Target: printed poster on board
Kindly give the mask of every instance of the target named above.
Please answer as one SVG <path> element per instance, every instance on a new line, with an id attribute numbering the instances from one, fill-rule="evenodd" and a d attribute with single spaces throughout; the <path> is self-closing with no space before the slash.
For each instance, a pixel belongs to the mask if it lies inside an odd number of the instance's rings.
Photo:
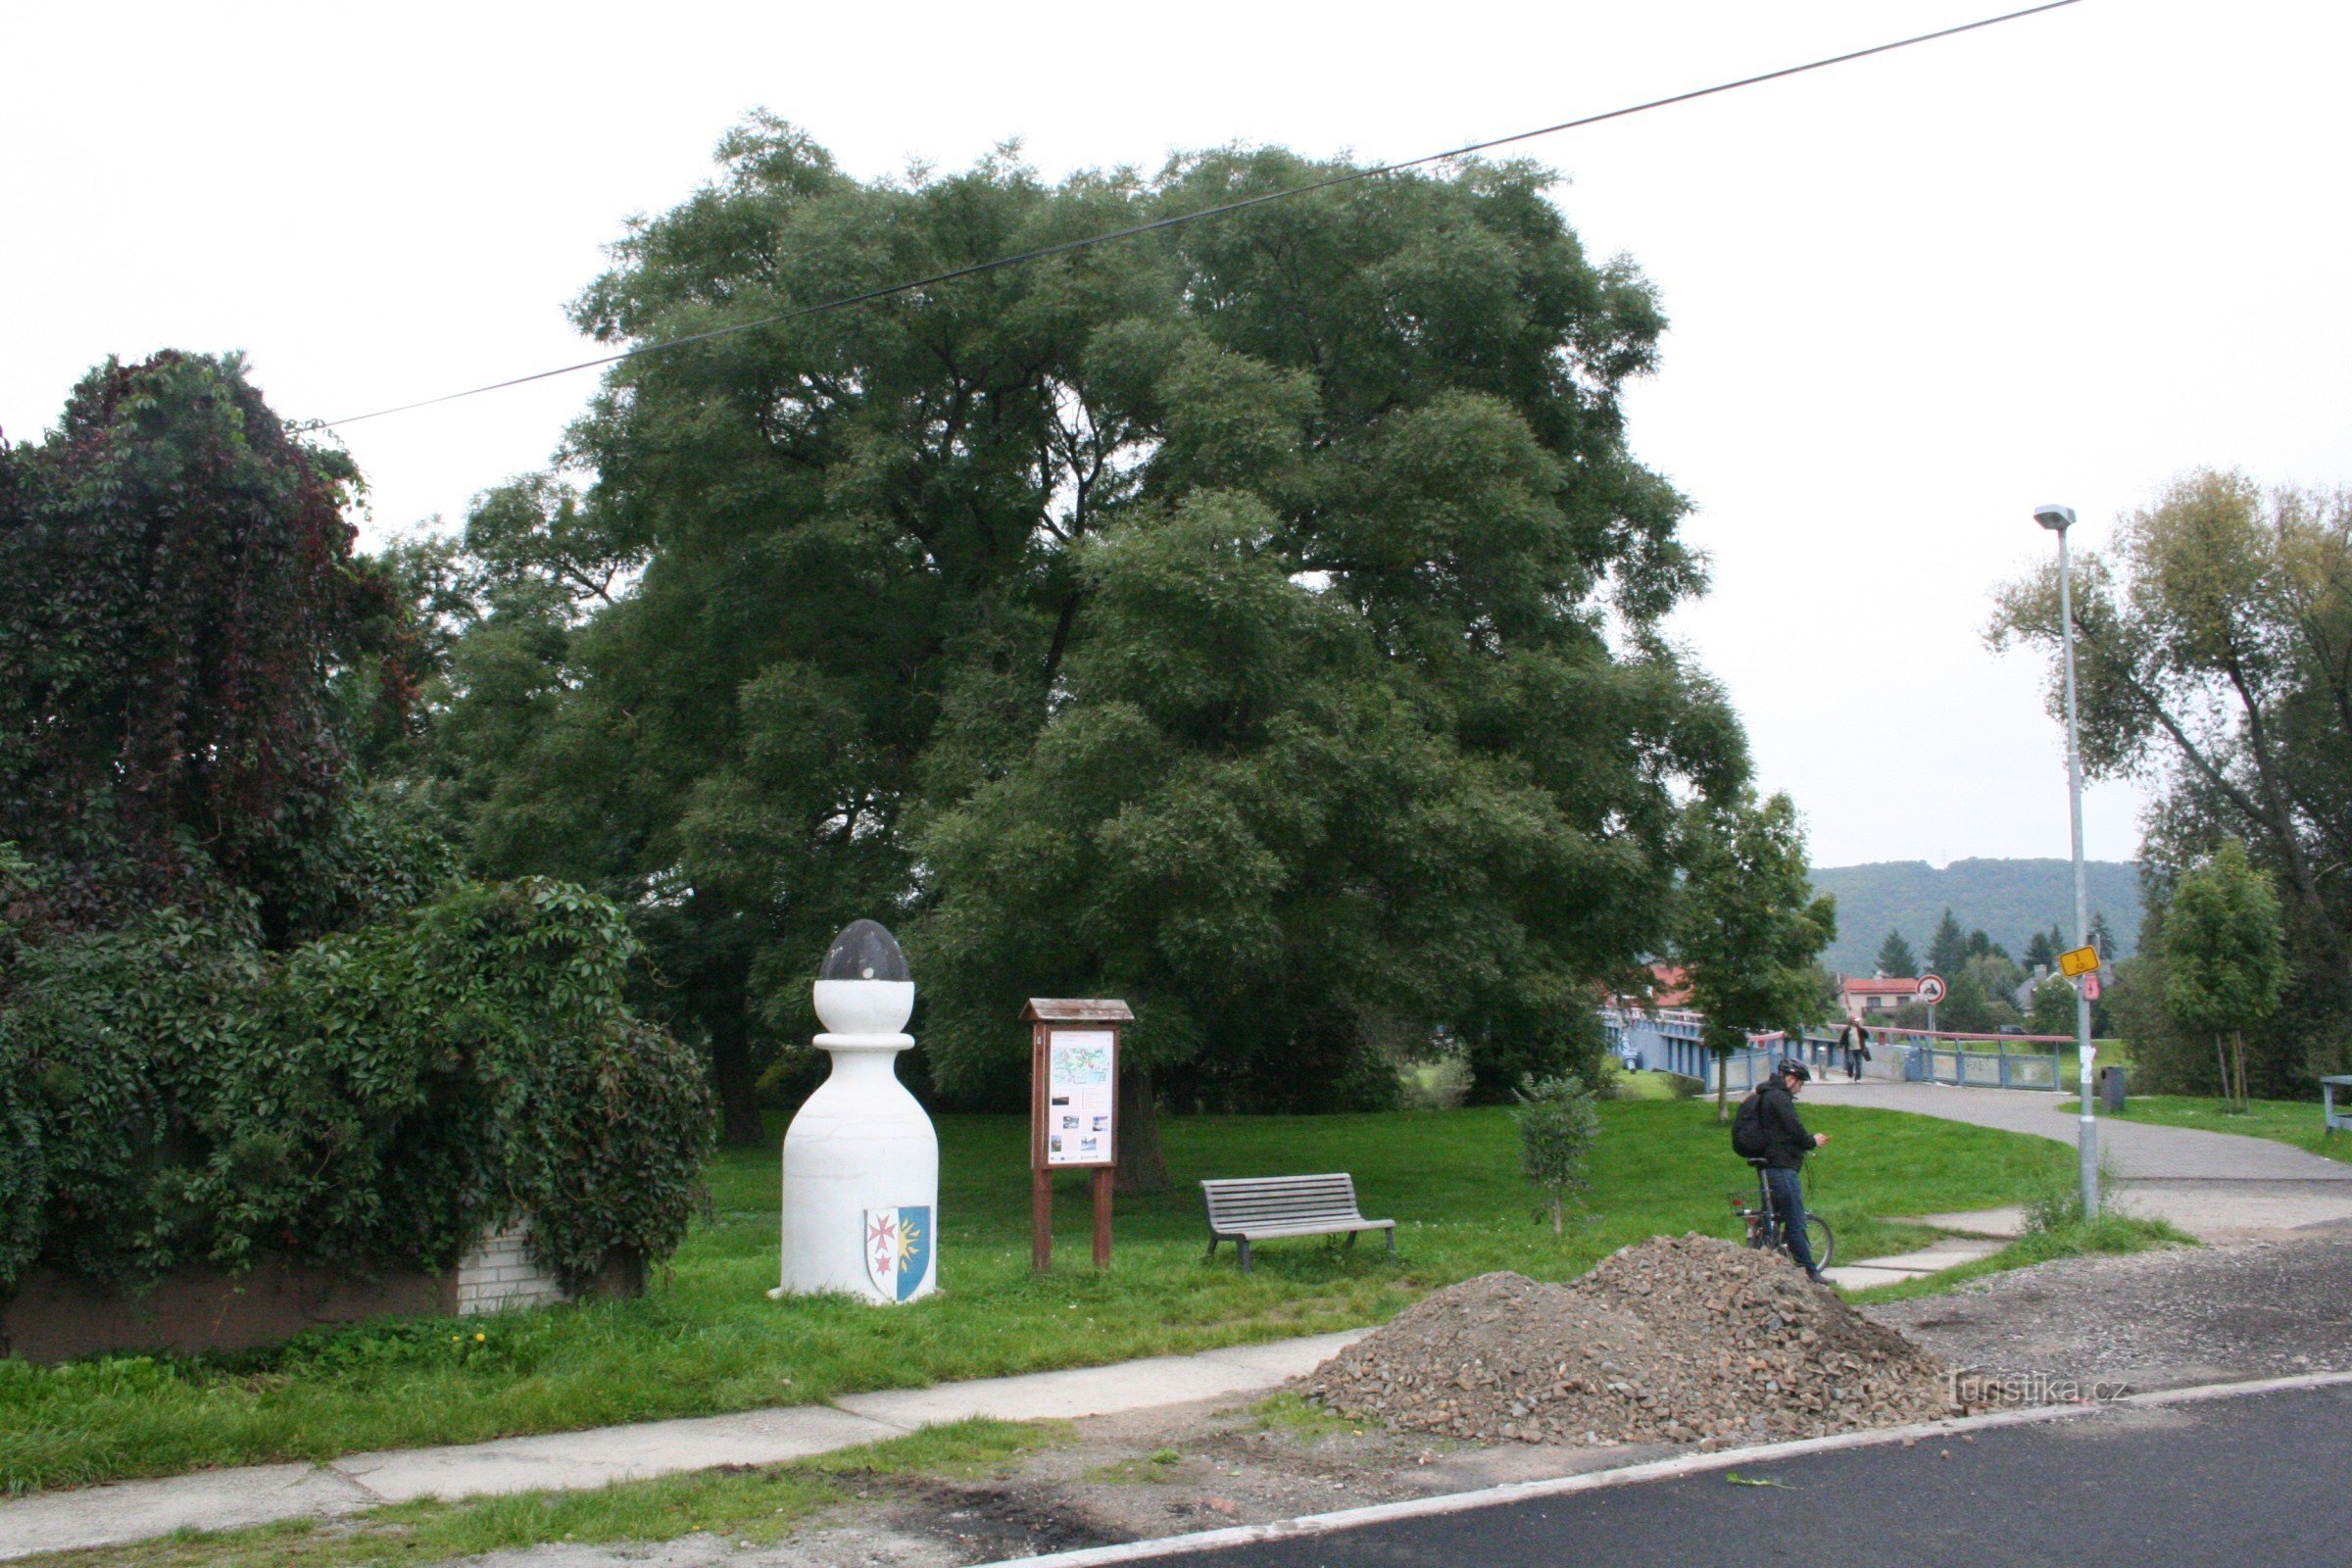
<path id="1" fill-rule="evenodd" d="M 1115 1092 L 1112 1031 L 1055 1030 L 1048 1037 L 1046 1148 L 1048 1165 L 1099 1165 L 1112 1160 Z"/>

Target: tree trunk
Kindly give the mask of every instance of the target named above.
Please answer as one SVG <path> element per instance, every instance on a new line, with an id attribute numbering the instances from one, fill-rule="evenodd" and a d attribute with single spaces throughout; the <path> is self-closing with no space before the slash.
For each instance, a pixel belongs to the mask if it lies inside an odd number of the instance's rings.
<path id="1" fill-rule="evenodd" d="M 2225 1108 L 2230 1108 L 2232 1104 L 2230 1078 L 2223 1037 L 2217 1032 L 2215 1037 L 2219 1093 L 2224 1102 Z"/>
<path id="2" fill-rule="evenodd" d="M 1127 1068 L 1119 1074 L 1114 1192 L 1121 1197 L 1164 1192 L 1171 1184 L 1160 1142 L 1155 1094 L 1150 1072 Z"/>
<path id="3" fill-rule="evenodd" d="M 2250 1100 L 2247 1089 L 2245 1069 L 2245 1056 L 2241 1031 L 2232 1031 L 2232 1043 L 2235 1065 L 2235 1089 L 2238 1107 L 2241 1112 L 2250 1112 Z"/>
<path id="4" fill-rule="evenodd" d="M 1719 1123 L 1729 1120 L 1728 1102 L 1728 1054 L 1718 1053 L 1718 1087 L 1717 1106 Z"/>
<path id="5" fill-rule="evenodd" d="M 1550 1208 L 1555 1238 L 1564 1237 L 1564 1230 L 1561 1200 L 1555 1193 L 1550 1200 Z"/>
<path id="6" fill-rule="evenodd" d="M 723 1143 L 734 1148 L 763 1143 L 764 1135 L 752 1065 L 747 1022 L 739 1004 L 722 1008 L 710 1021 L 714 1084 L 720 1101 Z"/>

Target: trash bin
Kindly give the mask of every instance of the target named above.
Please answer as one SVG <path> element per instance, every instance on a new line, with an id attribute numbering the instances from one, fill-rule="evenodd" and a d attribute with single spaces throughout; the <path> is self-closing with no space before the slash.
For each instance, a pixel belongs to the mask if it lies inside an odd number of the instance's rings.
<path id="1" fill-rule="evenodd" d="M 2110 1113 L 2122 1113 L 2126 1107 L 2126 1069 L 2120 1065 L 2108 1065 L 2098 1069 L 2098 1088 L 2104 1109 Z"/>

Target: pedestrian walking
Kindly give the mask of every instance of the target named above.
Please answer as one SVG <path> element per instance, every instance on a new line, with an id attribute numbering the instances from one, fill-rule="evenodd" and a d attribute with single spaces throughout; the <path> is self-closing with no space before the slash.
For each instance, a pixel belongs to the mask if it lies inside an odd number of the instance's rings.
<path id="1" fill-rule="evenodd" d="M 1839 1034 L 1839 1041 L 1849 1081 L 1858 1081 L 1862 1076 L 1862 1067 L 1872 1056 L 1868 1037 L 1869 1032 L 1858 1014 L 1850 1014 Z"/>

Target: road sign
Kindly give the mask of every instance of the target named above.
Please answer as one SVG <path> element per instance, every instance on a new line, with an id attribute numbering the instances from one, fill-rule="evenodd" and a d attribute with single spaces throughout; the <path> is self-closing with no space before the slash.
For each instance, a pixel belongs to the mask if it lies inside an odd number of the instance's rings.
<path id="1" fill-rule="evenodd" d="M 1941 1001 L 1947 993 L 1947 987 L 1941 977 L 1931 974 L 1920 978 L 1918 996 L 1919 1000 L 1932 1006 Z"/>
<path id="2" fill-rule="evenodd" d="M 2059 964 L 2062 974 L 2070 979 L 2095 971 L 2101 966 L 2099 956 L 2094 947 L 2084 946 L 2060 955 Z"/>
<path id="3" fill-rule="evenodd" d="M 2100 999 L 2100 985 L 2097 973 L 2095 969 L 2083 978 L 2082 987 L 2082 995 L 2085 1000 L 2095 1002 Z"/>

